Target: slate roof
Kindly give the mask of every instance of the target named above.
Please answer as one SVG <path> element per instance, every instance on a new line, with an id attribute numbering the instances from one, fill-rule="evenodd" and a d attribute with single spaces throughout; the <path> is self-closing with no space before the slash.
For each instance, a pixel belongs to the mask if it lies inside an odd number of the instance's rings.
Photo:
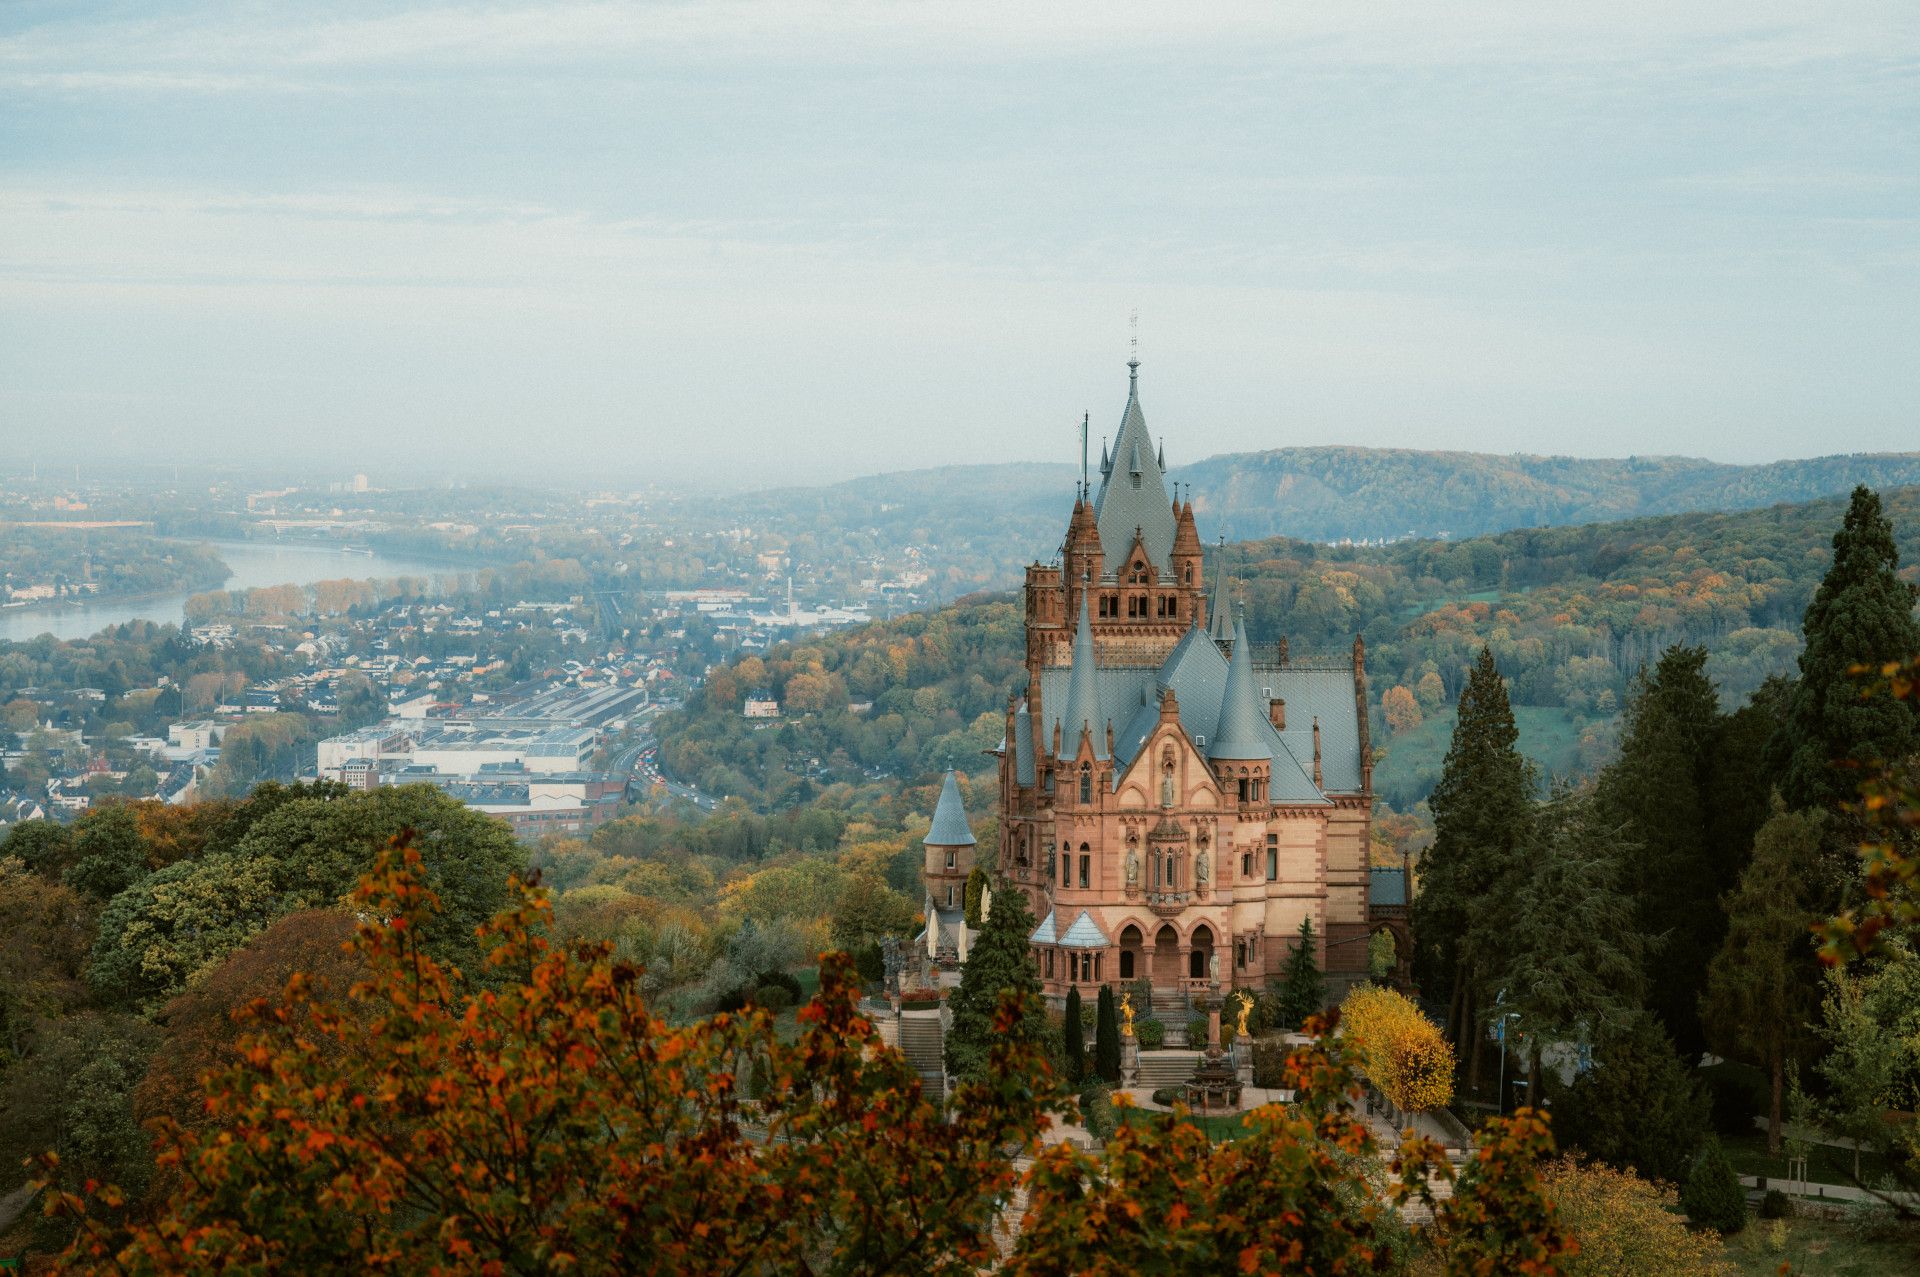
<path id="1" fill-rule="evenodd" d="M 1229 615 L 1225 548 L 1223 543 L 1216 551 L 1212 580 L 1212 590 L 1208 605 L 1208 633 L 1218 642 L 1225 643 L 1231 639 L 1231 621 Z"/>
<path id="2" fill-rule="evenodd" d="M 1087 911 L 1083 910 L 1059 942 L 1063 946 L 1073 948 L 1101 949 L 1108 946 L 1109 940 Z"/>
<path id="3" fill-rule="evenodd" d="M 946 775 L 933 817 L 930 829 L 922 842 L 934 846 L 975 846 L 976 840 L 970 828 L 958 788 L 955 773 L 951 768 Z"/>
<path id="4" fill-rule="evenodd" d="M 1177 530 L 1162 467 L 1144 422 L 1137 391 L 1137 359 L 1129 363 L 1129 394 L 1121 426 L 1103 468 L 1102 483 L 1094 503 L 1097 530 L 1106 561 L 1117 569 L 1139 533 L 1150 561 L 1163 575 L 1172 576 L 1171 554 Z"/>
<path id="5" fill-rule="evenodd" d="M 1266 710 L 1254 682 L 1250 648 L 1243 620 L 1235 624 L 1233 651 L 1221 700 L 1217 724 L 1205 748 L 1210 759 L 1244 761 L 1269 758 L 1273 753 Z"/>
<path id="6" fill-rule="evenodd" d="M 1055 912 L 1051 910 L 1038 924 L 1030 937 L 1030 943 L 1050 945 L 1056 943 L 1057 924 Z"/>
<path id="7" fill-rule="evenodd" d="M 1405 871 L 1401 868 L 1393 867 L 1375 867 L 1370 870 L 1369 903 L 1373 906 L 1406 906 L 1407 902 Z"/>
<path id="8" fill-rule="evenodd" d="M 1361 790 L 1361 764 L 1353 678 L 1351 666 L 1278 666 L 1251 661 L 1252 682 L 1261 711 L 1255 731 L 1271 761 L 1270 797 L 1277 803 L 1325 804 L 1327 793 L 1352 793 Z M 1190 629 L 1157 670 L 1134 667 L 1096 669 L 1092 690 L 1081 695 L 1096 702 L 1101 727 L 1094 737 L 1096 750 L 1104 752 L 1104 722 L 1115 723 L 1115 786 L 1157 723 L 1159 690 L 1173 687 L 1184 726 L 1204 752 L 1215 736 L 1226 689 L 1229 661 L 1204 630 Z M 1015 713 L 1015 773 L 1028 785 L 1036 775 L 1036 739 L 1050 746 L 1054 724 L 1063 717 L 1055 708 L 1067 702 L 1071 668 L 1055 667 L 1040 670 L 1045 722 L 1034 723 L 1024 703 Z M 1276 698 L 1287 701 L 1287 731 L 1276 731 L 1264 711 L 1266 701 Z M 1317 716 L 1321 727 L 1322 785 L 1312 783 L 1313 722 Z M 1063 731 L 1063 748 L 1075 749 L 1078 738 Z"/>
<path id="9" fill-rule="evenodd" d="M 1098 671 L 1093 647 L 1087 601 L 1087 591 L 1083 590 L 1070 667 L 1065 712 L 1062 718 L 1063 734 L 1061 750 L 1064 755 L 1076 753 L 1083 729 L 1090 732 L 1095 758 L 1106 758 L 1105 726 L 1118 716 L 1105 708 L 1098 684 Z"/>

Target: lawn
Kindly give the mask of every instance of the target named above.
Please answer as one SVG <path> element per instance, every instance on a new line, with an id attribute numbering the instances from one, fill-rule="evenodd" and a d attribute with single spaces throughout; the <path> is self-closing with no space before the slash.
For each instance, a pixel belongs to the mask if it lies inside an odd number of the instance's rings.
<path id="1" fill-rule="evenodd" d="M 1909 1277 L 1920 1270 L 1920 1235 L 1890 1240 L 1860 1239 L 1846 1222 L 1796 1218 L 1782 1221 L 1754 1220 L 1744 1231 L 1726 1240 L 1727 1256 L 1738 1274 L 1773 1277 L 1783 1262 L 1790 1263 L 1794 1277 Z"/>
<path id="2" fill-rule="evenodd" d="M 1780 1157 L 1767 1154 L 1765 1133 L 1757 1129 L 1751 1132 L 1723 1138 L 1722 1142 L 1735 1169 L 1742 1175 L 1766 1176 L 1771 1180 L 1785 1179 L 1788 1168 L 1784 1144 Z M 1849 1185 L 1856 1183 L 1852 1173 L 1854 1156 L 1850 1150 L 1815 1144 L 1808 1152 L 1807 1179 L 1813 1183 Z M 1866 1152 L 1860 1155 L 1861 1178 L 1869 1185 L 1877 1184 L 1890 1170 L 1878 1153 Z"/>

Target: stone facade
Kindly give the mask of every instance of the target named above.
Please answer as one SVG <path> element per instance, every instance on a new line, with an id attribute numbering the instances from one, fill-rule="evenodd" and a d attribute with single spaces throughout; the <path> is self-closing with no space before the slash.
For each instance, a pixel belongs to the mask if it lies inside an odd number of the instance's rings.
<path id="1" fill-rule="evenodd" d="M 1027 569 L 1025 592 L 1027 688 L 1011 695 L 1000 751 L 999 877 L 1027 894 L 1036 919 L 1034 955 L 1048 994 L 1147 977 L 1159 992 L 1194 994 L 1262 987 L 1283 969 L 1302 918 L 1312 918 L 1333 995 L 1367 969 L 1371 776 L 1363 647 L 1356 639 L 1350 660 L 1295 662 L 1284 643 L 1257 652 L 1242 626 L 1228 623 L 1222 565 L 1207 579 L 1192 505 L 1168 498 L 1159 452 L 1150 445 L 1139 403 L 1137 363 L 1120 432 L 1102 458 L 1097 496 L 1084 484 L 1076 497 L 1058 562 Z M 944 891 L 952 873 L 929 847 L 928 885 Z"/>

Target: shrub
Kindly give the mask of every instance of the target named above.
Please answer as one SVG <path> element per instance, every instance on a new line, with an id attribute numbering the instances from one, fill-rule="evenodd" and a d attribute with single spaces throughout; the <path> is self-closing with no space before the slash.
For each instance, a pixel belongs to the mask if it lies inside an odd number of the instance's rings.
<path id="1" fill-rule="evenodd" d="M 1777 1189 L 1769 1189 L 1764 1195 L 1759 1208 L 1759 1215 L 1762 1219 L 1777 1220 L 1792 1216 L 1792 1203 L 1785 1193 Z"/>
<path id="2" fill-rule="evenodd" d="M 1580 1250 L 1557 1269 L 1568 1277 L 1611 1277 L 1616 1274 L 1638 1277 L 1690 1277 L 1729 1274 L 1721 1243 L 1712 1232 L 1691 1230 L 1671 1208 L 1675 1199 L 1671 1188 L 1644 1180 L 1632 1172 L 1564 1157 L 1542 1167 L 1542 1186 L 1554 1204 L 1559 1221 L 1572 1232 Z"/>
<path id="3" fill-rule="evenodd" d="M 1716 1137 L 1709 1136 L 1696 1159 L 1682 1192 L 1681 1201 L 1690 1221 L 1728 1235 L 1739 1232 L 1747 1223 L 1746 1194 Z"/>
<path id="4" fill-rule="evenodd" d="M 1253 1085 L 1260 1088 L 1274 1089 L 1284 1086 L 1284 1065 L 1290 1051 L 1283 1039 L 1276 1037 L 1255 1039 L 1252 1044 Z"/>
<path id="5" fill-rule="evenodd" d="M 797 1000 L 785 987 L 775 984 L 764 984 L 754 989 L 748 1000 L 749 1004 L 776 1014 L 796 1005 Z"/>
<path id="6" fill-rule="evenodd" d="M 1187 1024 L 1187 1044 L 1189 1048 L 1197 1048 L 1206 1046 L 1208 1038 L 1208 1020 L 1204 1017 L 1192 1017 Z"/>
<path id="7" fill-rule="evenodd" d="M 1086 1128 L 1091 1136 L 1103 1144 L 1116 1135 L 1119 1125 L 1119 1115 L 1112 1102 L 1110 1090 L 1103 1085 L 1091 1088 L 1082 1101 L 1082 1111 Z"/>
<path id="8" fill-rule="evenodd" d="M 1160 1021 L 1149 1018 L 1135 1020 L 1136 1037 L 1141 1050 L 1158 1050 L 1164 1045 L 1165 1027 Z"/>
<path id="9" fill-rule="evenodd" d="M 1154 1103 L 1162 1105 L 1171 1105 L 1184 1100 L 1184 1088 L 1172 1087 L 1165 1087 L 1154 1090 L 1150 1095 Z"/>
<path id="10" fill-rule="evenodd" d="M 1067 1078 L 1074 1082 L 1080 1081 L 1084 1074 L 1086 1066 L 1086 1050 L 1084 1036 L 1085 1022 L 1083 1012 L 1087 1010 L 1081 999 L 1077 988 L 1070 988 L 1066 1000 L 1064 1015 L 1063 1054 Z"/>
<path id="11" fill-rule="evenodd" d="M 902 1010 L 923 1010 L 936 1008 L 941 1004 L 942 996 L 938 990 L 921 990 L 903 994 L 901 1000 Z"/>

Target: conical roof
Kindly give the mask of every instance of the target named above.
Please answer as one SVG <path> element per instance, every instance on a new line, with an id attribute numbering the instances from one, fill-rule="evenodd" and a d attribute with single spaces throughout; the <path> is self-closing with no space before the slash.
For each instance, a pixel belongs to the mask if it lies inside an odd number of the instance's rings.
<path id="1" fill-rule="evenodd" d="M 1078 751 L 1080 734 L 1083 728 L 1090 732 L 1096 757 L 1106 757 L 1105 724 L 1101 718 L 1097 673 L 1087 601 L 1087 592 L 1083 590 L 1073 649 L 1068 692 L 1062 719 L 1062 751 L 1070 755 Z"/>
<path id="2" fill-rule="evenodd" d="M 930 846 L 951 847 L 975 845 L 976 839 L 970 828 L 956 780 L 956 773 L 950 769 L 946 774 L 929 831 L 923 841 Z"/>
<path id="3" fill-rule="evenodd" d="M 1137 528 L 1150 561 L 1163 573 L 1172 573 L 1171 554 L 1176 532 L 1174 517 L 1164 481 L 1164 472 L 1147 431 L 1137 395 L 1137 361 L 1130 361 L 1130 389 L 1121 427 L 1113 443 L 1110 468 L 1104 476 L 1094 507 L 1101 541 L 1107 547 L 1130 547 Z"/>
<path id="4" fill-rule="evenodd" d="M 1269 760 L 1272 755 L 1270 727 L 1255 684 L 1250 649 L 1243 621 L 1235 621 L 1233 647 L 1217 726 L 1206 750 L 1210 759 L 1240 761 Z"/>
<path id="5" fill-rule="evenodd" d="M 1210 636 L 1223 644 L 1232 638 L 1232 629 L 1228 613 L 1228 598 L 1225 548 L 1222 544 L 1216 551 L 1211 594 L 1208 605 L 1209 620 L 1208 629 Z"/>

